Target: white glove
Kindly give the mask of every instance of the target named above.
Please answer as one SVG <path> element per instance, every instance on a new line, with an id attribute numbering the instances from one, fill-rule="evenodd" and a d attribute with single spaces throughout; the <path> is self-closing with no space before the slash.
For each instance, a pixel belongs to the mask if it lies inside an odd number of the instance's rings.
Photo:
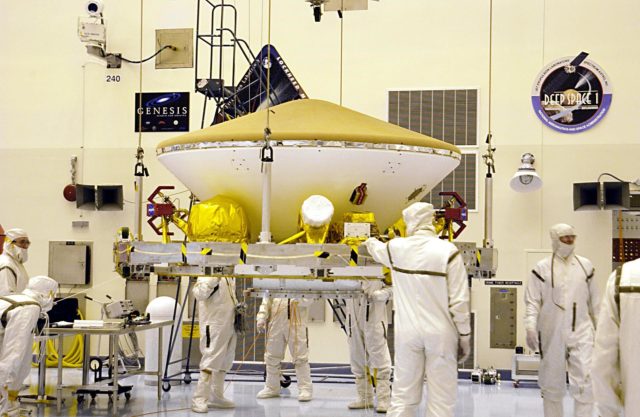
<path id="1" fill-rule="evenodd" d="M 533 351 L 536 352 L 539 350 L 539 344 L 538 333 L 534 330 L 527 330 L 526 342 L 528 347 Z"/>
<path id="2" fill-rule="evenodd" d="M 370 237 L 364 242 L 365 247 L 367 247 L 367 249 L 370 253 L 370 250 L 369 249 L 378 242 L 379 242 L 376 238 Z"/>
<path id="3" fill-rule="evenodd" d="M 197 280 L 192 291 L 193 295 L 198 301 L 202 301 L 208 299 L 213 293 L 213 292 L 220 282 L 220 278 L 206 277 L 201 277 L 197 279 Z"/>
<path id="4" fill-rule="evenodd" d="M 256 328 L 258 332 L 258 333 L 262 333 L 266 332 L 266 320 L 263 318 L 258 318 L 256 324 Z"/>
<path id="5" fill-rule="evenodd" d="M 389 295 L 387 291 L 381 290 L 376 290 L 369 294 L 369 296 L 370 300 L 378 302 L 388 301 Z"/>
<path id="6" fill-rule="evenodd" d="M 465 336 L 459 336 L 458 361 L 460 364 L 467 360 L 471 352 L 471 348 L 470 343 L 471 338 L 470 334 Z"/>

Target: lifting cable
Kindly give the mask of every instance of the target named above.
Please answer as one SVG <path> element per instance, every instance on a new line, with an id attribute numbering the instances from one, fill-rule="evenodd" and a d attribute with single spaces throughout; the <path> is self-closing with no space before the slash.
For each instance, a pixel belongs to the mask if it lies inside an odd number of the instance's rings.
<path id="1" fill-rule="evenodd" d="M 344 13 L 340 13 L 340 57 L 339 80 L 339 103 L 341 107 L 343 103 L 343 56 L 344 24 Z"/>

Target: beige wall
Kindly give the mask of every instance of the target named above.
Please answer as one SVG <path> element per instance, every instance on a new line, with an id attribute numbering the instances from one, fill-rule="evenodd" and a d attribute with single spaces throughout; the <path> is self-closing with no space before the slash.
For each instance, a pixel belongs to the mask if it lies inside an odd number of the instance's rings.
<path id="1" fill-rule="evenodd" d="M 597 279 L 602 285 L 610 267 L 610 212 L 572 212 L 571 183 L 594 180 L 605 170 L 632 181 L 638 176 L 634 163 L 639 149 L 636 104 L 637 64 L 640 59 L 638 16 L 640 4 L 630 0 L 610 3 L 592 0 L 559 2 L 494 0 L 492 128 L 497 149 L 494 200 L 494 239 L 501 256 L 497 279 L 522 280 L 541 250 L 548 250 L 547 228 L 557 222 L 571 222 L 579 229 L 578 252 L 592 259 L 598 272 Z M 0 220 L 5 228 L 19 226 L 30 231 L 33 243 L 28 268 L 31 274 L 47 273 L 48 240 L 92 240 L 95 248 L 94 286 L 103 285 L 89 294 L 108 293 L 115 297 L 124 297 L 124 282 L 112 271 L 111 244 L 117 227 L 133 224 L 133 204 L 126 204 L 124 212 L 82 212 L 62 199 L 62 188 L 70 182 L 69 157 L 79 155 L 79 181 L 91 184 L 125 184 L 125 200 L 133 201 L 132 175 L 137 136 L 133 131 L 133 99 L 140 82 L 139 66 L 124 64 L 121 70 L 108 70 L 86 54 L 76 35 L 76 19 L 83 14 L 84 1 L 0 0 L 0 166 L 5 176 L 0 180 Z M 344 14 L 343 105 L 383 119 L 386 115 L 387 90 L 474 86 L 480 88 L 479 143 L 483 143 L 488 127 L 489 1 L 463 0 L 454 2 L 414 0 L 370 2 L 370 11 Z M 613 108 L 600 125 L 579 135 L 562 135 L 542 126 L 533 113 L 530 102 L 532 81 L 543 65 L 559 57 L 574 55 L 584 50 L 607 72 L 613 85 Z M 314 23 L 309 5 L 301 0 L 272 0 L 271 39 L 310 97 L 340 102 L 340 24 L 335 13 L 326 13 L 321 23 Z M 136 60 L 140 55 L 140 3 L 132 0 L 104 0 L 110 50 Z M 155 29 L 195 27 L 195 2 L 191 0 L 157 0 L 144 2 L 142 33 L 144 56 L 153 53 Z M 473 306 L 478 318 L 478 355 L 480 366 L 510 367 L 511 351 L 488 349 L 489 290 L 477 281 L 473 289 Z M 237 0 L 240 36 L 249 41 L 255 53 L 268 39 L 267 1 Z M 333 324 L 312 325 L 312 362 L 346 362 L 348 355 L 343 335 Z M 152 62 L 143 65 L 142 84 L 145 91 L 190 91 L 193 84 L 193 69 L 155 70 Z M 516 194 L 507 185 L 525 151 L 535 153 L 537 168 L 545 183 L 541 191 L 531 194 Z M 147 192 L 160 184 L 175 184 L 180 191 L 184 188 L 154 159 L 155 144 L 172 135 L 156 133 L 142 135 L 151 176 L 145 185 Z M 482 242 L 482 209 L 472 215 L 462 240 Z M 201 96 L 192 95 L 192 129 L 200 125 Z M 522 292 L 519 288 L 519 343 L 524 344 Z M 71 220 L 89 220 L 89 230 L 73 230 Z M 106 75 L 121 75 L 121 83 L 105 83 Z M 97 318 L 98 308 L 89 304 L 89 318 Z M 484 206 L 481 192 L 478 207 Z"/>

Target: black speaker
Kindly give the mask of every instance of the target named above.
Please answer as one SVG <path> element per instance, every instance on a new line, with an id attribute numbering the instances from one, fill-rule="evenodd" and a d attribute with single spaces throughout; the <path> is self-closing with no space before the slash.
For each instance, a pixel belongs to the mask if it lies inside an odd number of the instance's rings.
<path id="1" fill-rule="evenodd" d="M 629 209 L 631 206 L 631 196 L 628 182 L 604 182 L 604 210 L 614 210 Z"/>
<path id="2" fill-rule="evenodd" d="M 77 298 L 68 298 L 66 299 L 56 299 L 55 301 L 56 303 L 48 313 L 50 323 L 61 321 L 73 322 L 75 319 L 79 319 L 78 310 L 79 302 Z"/>
<path id="3" fill-rule="evenodd" d="M 98 185 L 96 189 L 96 208 L 99 210 L 113 210 L 111 211 L 123 210 L 123 189 L 122 185 Z"/>
<path id="4" fill-rule="evenodd" d="M 637 194 L 635 193 L 630 195 L 630 208 L 633 209 L 640 209 L 640 194 Z"/>
<path id="5" fill-rule="evenodd" d="M 631 198 L 629 182 L 605 182 L 577 183 L 573 184 L 574 211 L 593 210 L 598 210 L 602 209 L 609 210 L 629 209 L 631 206 Z"/>
<path id="6" fill-rule="evenodd" d="M 96 190 L 94 185 L 90 185 L 76 184 L 76 207 L 80 209 L 89 210 L 95 210 L 96 206 Z"/>
<path id="7" fill-rule="evenodd" d="M 600 195 L 598 182 L 591 182 L 589 183 L 573 183 L 573 193 L 574 211 L 595 210 L 600 210 L 599 195 Z"/>

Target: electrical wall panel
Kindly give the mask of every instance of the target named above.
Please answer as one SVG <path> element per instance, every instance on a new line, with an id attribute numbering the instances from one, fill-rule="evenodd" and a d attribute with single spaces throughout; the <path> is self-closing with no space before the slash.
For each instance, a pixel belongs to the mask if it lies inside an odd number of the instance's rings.
<path id="1" fill-rule="evenodd" d="M 501 349 L 514 349 L 516 345 L 517 313 L 517 288 L 499 287 L 491 288 L 490 327 L 490 347 Z"/>
<path id="2" fill-rule="evenodd" d="M 612 211 L 612 269 L 614 269 L 624 262 L 628 262 L 640 258 L 640 211 L 620 211 Z"/>
<path id="3" fill-rule="evenodd" d="M 49 241 L 49 256 L 48 275 L 62 285 L 89 285 L 91 282 L 91 272 L 92 242 L 72 241 Z"/>
<path id="4" fill-rule="evenodd" d="M 160 29 L 156 30 L 156 50 L 159 50 L 166 46 L 173 47 L 165 49 L 156 56 L 156 69 L 189 68 L 193 68 L 193 42 L 194 36 L 192 27 L 185 29 Z"/>

